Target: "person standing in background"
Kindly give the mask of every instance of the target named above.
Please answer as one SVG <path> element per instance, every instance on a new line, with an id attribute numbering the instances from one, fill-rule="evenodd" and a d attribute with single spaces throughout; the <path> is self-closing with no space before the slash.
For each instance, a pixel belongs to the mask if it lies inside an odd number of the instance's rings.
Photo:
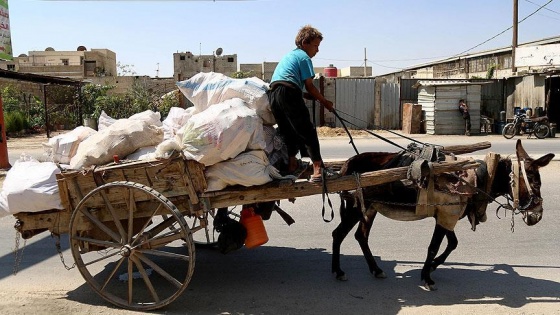
<path id="1" fill-rule="evenodd" d="M 461 99 L 459 102 L 458 108 L 461 113 L 463 118 L 465 122 L 465 135 L 470 136 L 471 123 L 470 120 L 470 115 L 468 106 L 464 100 L 465 99 Z"/>

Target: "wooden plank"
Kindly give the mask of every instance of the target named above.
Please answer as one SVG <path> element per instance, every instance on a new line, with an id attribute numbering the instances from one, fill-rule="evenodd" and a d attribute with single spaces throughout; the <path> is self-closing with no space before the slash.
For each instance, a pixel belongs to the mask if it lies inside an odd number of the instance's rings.
<path id="1" fill-rule="evenodd" d="M 464 145 L 452 145 L 443 147 L 442 151 L 446 153 L 461 154 L 467 153 L 471 153 L 477 151 L 487 149 L 491 147 L 491 143 L 487 141 L 483 142 L 481 142 L 472 144 Z"/>
<path id="2" fill-rule="evenodd" d="M 292 183 L 289 181 L 276 181 L 264 185 L 248 187 L 232 188 L 227 188 L 221 191 L 204 193 L 200 196 L 209 199 L 210 208 L 217 208 L 261 202 L 301 197 L 319 194 L 323 193 L 323 187 L 322 183 L 310 183 L 306 181 L 299 181 Z M 360 177 L 360 186 L 362 187 L 378 185 L 399 180 L 406 178 L 408 167 L 400 167 L 396 168 L 364 173 Z M 358 184 L 354 175 L 349 175 L 334 179 L 328 180 L 326 186 L 326 192 L 330 193 L 340 191 L 353 190 L 357 188 Z M 470 160 L 465 160 L 456 162 L 434 163 L 433 166 L 434 174 L 450 172 L 478 167 L 480 164 Z"/>

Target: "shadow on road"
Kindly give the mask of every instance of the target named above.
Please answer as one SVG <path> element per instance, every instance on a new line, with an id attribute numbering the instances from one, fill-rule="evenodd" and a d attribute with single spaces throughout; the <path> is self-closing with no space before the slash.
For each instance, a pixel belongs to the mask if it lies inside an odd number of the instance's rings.
<path id="1" fill-rule="evenodd" d="M 257 249 L 249 250 L 243 249 L 225 256 L 212 249 L 197 249 L 195 273 L 191 282 L 183 294 L 167 307 L 153 312 L 163 314 L 218 314 L 222 313 L 237 314 L 277 313 L 292 314 L 396 314 L 408 307 L 431 305 L 435 306 L 479 304 L 496 304 L 512 308 L 518 308 L 532 302 L 560 302 L 556 295 L 560 290 L 560 284 L 552 281 L 521 276 L 510 265 L 487 265 L 452 263 L 437 270 L 434 274 L 439 290 L 434 292 L 426 292 L 419 288 L 421 262 L 383 261 L 379 264 L 388 275 L 387 280 L 376 279 L 369 274 L 363 256 L 345 254 L 341 257 L 349 279 L 345 282 L 336 281 L 330 271 L 330 254 L 324 249 L 299 249 L 263 246 Z M 85 283 L 68 294 L 68 299 L 85 304 L 105 303 L 99 298 L 92 299 L 93 290 Z M 558 268 L 542 266 L 515 266 L 531 268 Z M 395 270 L 408 269 L 402 273 Z"/>

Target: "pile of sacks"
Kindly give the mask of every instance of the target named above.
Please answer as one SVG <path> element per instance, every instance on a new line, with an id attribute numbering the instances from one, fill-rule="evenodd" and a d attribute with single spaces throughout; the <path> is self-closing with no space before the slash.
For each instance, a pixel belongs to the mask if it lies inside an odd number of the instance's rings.
<path id="1" fill-rule="evenodd" d="M 220 190 L 230 185 L 254 186 L 264 184 L 281 175 L 269 162 L 286 162 L 287 156 L 284 145 L 273 127 L 275 123 L 267 98 L 268 83 L 256 78 L 234 79 L 218 73 L 199 73 L 190 79 L 176 83 L 179 89 L 195 106 L 188 108 L 172 108 L 163 122 L 159 113 L 147 111 L 132 116 L 127 119 L 116 120 L 102 113 L 98 122 L 98 131 L 81 126 L 69 132 L 50 139 L 44 146 L 52 162 L 17 161 L 7 175 L 0 197 L 0 216 L 21 212 L 33 212 L 51 209 L 62 209 L 55 177 L 61 168 L 78 170 L 112 162 L 115 156 L 127 160 L 144 160 L 169 157 L 175 151 L 181 150 L 187 158 L 193 159 L 205 165 L 205 173 L 209 191 Z M 29 163 L 43 171 L 32 172 L 42 177 L 21 179 L 21 172 L 30 167 Z M 34 204 L 22 203 L 24 199 L 35 200 Z"/>

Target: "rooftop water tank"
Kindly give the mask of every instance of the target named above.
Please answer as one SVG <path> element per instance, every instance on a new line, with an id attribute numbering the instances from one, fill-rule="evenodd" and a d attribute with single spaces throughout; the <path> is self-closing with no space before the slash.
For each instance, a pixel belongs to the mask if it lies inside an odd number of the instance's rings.
<path id="1" fill-rule="evenodd" d="M 338 71 L 337 73 L 337 68 L 332 64 L 328 65 L 330 66 L 324 68 L 324 76 L 328 78 L 330 78 L 337 77 Z"/>

